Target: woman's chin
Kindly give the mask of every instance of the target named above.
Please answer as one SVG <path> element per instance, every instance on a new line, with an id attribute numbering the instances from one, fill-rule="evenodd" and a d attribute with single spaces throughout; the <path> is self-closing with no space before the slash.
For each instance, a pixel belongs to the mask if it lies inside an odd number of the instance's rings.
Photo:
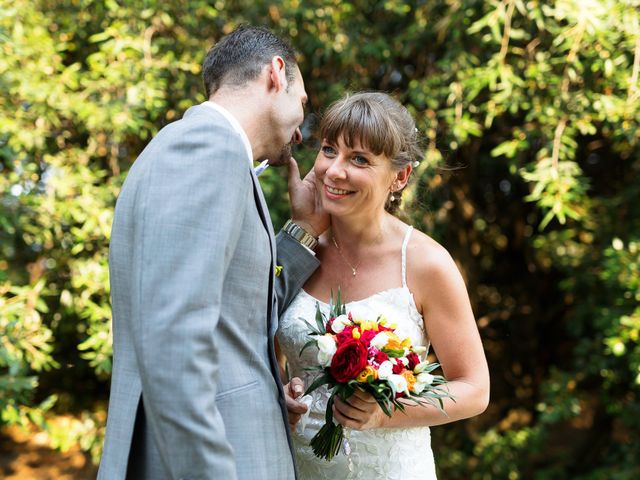
<path id="1" fill-rule="evenodd" d="M 335 204 L 335 202 L 323 202 L 323 208 L 330 216 L 338 218 L 348 215 L 348 209 L 341 206 Z"/>

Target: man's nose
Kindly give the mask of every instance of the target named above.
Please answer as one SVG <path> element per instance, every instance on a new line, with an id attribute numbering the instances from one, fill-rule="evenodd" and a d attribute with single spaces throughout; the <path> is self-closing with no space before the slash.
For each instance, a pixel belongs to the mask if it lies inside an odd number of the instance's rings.
<path id="1" fill-rule="evenodd" d="M 303 138 L 302 135 L 300 128 L 296 128 L 296 129 L 291 139 L 291 143 L 294 144 L 298 144 L 302 143 Z"/>

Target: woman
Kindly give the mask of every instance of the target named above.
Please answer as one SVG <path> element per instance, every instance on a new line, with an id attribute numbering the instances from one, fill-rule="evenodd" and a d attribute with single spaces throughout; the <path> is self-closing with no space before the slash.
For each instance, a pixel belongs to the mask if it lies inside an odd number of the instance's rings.
<path id="1" fill-rule="evenodd" d="M 330 215 L 331 227 L 321 236 L 316 251 L 322 265 L 307 282 L 281 318 L 277 338 L 292 375 L 301 376 L 308 386 L 313 378 L 303 368 L 316 363 L 316 353 L 307 348 L 301 357 L 298 353 L 309 339 L 306 319 L 313 320 L 317 302 L 326 315 L 331 292 L 339 288 L 348 310 L 363 318 L 384 314 L 418 345 L 432 346 L 448 381 L 449 390 L 456 401 L 445 400 L 446 416 L 435 407 L 408 403 L 405 412 L 396 411 L 388 418 L 368 393 L 358 391 L 345 402 L 336 397 L 333 417 L 347 429 L 351 453 L 338 455 L 330 462 L 315 457 L 308 443 L 323 424 L 329 392 L 323 387 L 312 394 L 309 418 L 293 434 L 300 479 L 385 478 L 436 479 L 435 464 L 431 450 L 429 427 L 477 415 L 487 407 L 489 395 L 488 368 L 464 283 L 454 262 L 446 250 L 432 238 L 412 228 L 390 213 L 398 206 L 401 192 L 408 182 L 414 163 L 421 157 L 414 120 L 404 107 L 384 93 L 358 93 L 344 98 L 331 106 L 323 117 L 320 127 L 322 142 L 314 167 L 317 188 L 324 208 Z"/>

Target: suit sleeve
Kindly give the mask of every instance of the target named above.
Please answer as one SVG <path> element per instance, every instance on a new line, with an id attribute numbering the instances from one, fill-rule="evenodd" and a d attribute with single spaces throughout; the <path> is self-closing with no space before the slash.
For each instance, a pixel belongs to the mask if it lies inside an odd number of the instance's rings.
<path id="1" fill-rule="evenodd" d="M 216 333 L 221 311 L 223 281 L 240 234 L 241 221 L 251 194 L 250 167 L 242 144 L 232 131 L 218 126 L 213 121 L 193 120 L 171 131 L 156 145 L 155 154 L 139 192 L 136 233 L 138 254 L 134 267 L 138 280 L 134 336 L 135 348 L 142 380 L 143 400 L 149 423 L 162 457 L 173 478 L 237 478 L 235 461 L 216 402 L 218 378 L 225 373 L 220 371 Z"/>
<path id="2" fill-rule="evenodd" d="M 281 231 L 276 237 L 277 247 L 277 263 L 282 266 L 281 274 L 277 276 L 275 284 L 278 303 L 278 317 L 282 314 L 307 280 L 320 265 L 319 260 L 307 249 L 289 235 Z"/>

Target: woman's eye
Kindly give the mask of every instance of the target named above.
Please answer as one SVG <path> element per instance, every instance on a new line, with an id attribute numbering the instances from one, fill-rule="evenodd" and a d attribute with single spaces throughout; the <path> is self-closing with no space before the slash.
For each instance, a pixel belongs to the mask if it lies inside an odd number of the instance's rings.
<path id="1" fill-rule="evenodd" d="M 334 156 L 336 153 L 335 149 L 333 147 L 326 145 L 324 146 L 322 146 L 321 149 L 324 155 L 329 156 Z"/>
<path id="2" fill-rule="evenodd" d="M 358 155 L 357 155 L 353 157 L 353 161 L 356 165 L 363 166 L 367 165 L 369 164 L 368 160 L 364 156 Z"/>

